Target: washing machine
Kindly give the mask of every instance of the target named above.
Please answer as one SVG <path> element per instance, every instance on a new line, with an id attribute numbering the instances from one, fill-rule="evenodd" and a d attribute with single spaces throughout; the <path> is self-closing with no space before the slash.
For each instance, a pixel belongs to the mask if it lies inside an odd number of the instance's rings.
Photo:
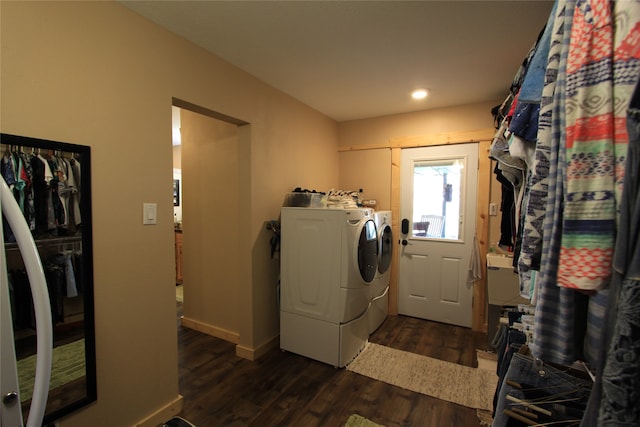
<path id="1" fill-rule="evenodd" d="M 338 367 L 343 367 L 359 353 L 368 340 L 368 315 L 370 303 L 370 285 L 376 277 L 378 258 L 378 238 L 372 210 L 367 208 L 349 209 L 284 207 L 281 212 L 281 233 L 280 348 Z"/>
<path id="2" fill-rule="evenodd" d="M 378 211 L 374 213 L 374 220 L 378 234 L 378 265 L 374 279 L 370 286 L 370 305 L 368 325 L 370 334 L 380 327 L 388 315 L 388 297 L 390 281 L 390 269 L 393 253 L 392 215 L 391 211 Z"/>

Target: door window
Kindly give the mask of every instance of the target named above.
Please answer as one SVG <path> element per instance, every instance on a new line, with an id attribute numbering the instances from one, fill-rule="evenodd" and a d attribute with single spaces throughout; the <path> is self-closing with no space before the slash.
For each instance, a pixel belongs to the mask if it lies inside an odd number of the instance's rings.
<path id="1" fill-rule="evenodd" d="M 464 180 L 464 171 L 465 161 L 464 157 L 432 160 L 423 160 L 414 162 L 413 167 L 412 238 L 430 239 L 461 240 L 462 221 L 463 217 L 462 212 L 462 187 Z"/>

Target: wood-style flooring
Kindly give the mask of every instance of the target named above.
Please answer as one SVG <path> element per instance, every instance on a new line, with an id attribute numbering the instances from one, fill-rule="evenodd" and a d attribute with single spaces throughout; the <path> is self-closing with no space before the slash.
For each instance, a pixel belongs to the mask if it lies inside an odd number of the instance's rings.
<path id="1" fill-rule="evenodd" d="M 236 357 L 234 344 L 179 326 L 179 352 L 180 392 L 184 398 L 184 411 L 179 415 L 198 427 L 235 426 L 285 426 L 308 427 L 319 426 L 342 427 L 351 414 L 356 413 L 386 427 L 402 426 L 465 427 L 480 426 L 475 410 L 416 393 L 277 349 L 254 362 Z M 487 349 L 486 335 L 463 328 L 402 316 L 390 316 L 370 338 L 371 342 L 473 367 L 477 365 L 475 349 Z M 181 314 L 181 303 L 177 312 Z"/>

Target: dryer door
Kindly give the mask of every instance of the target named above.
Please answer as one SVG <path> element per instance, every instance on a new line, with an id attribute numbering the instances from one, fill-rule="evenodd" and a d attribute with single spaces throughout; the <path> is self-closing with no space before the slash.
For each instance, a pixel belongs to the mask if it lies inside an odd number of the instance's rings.
<path id="1" fill-rule="evenodd" d="M 393 243 L 392 228 L 386 223 L 380 233 L 379 244 L 379 255 L 378 272 L 383 275 L 389 268 L 391 263 L 393 250 Z"/>
<path id="2" fill-rule="evenodd" d="M 375 222 L 370 219 L 365 222 L 360 234 L 358 248 L 358 264 L 360 273 L 363 279 L 366 283 L 370 283 L 375 278 L 378 261 L 378 251 L 377 232 Z"/>

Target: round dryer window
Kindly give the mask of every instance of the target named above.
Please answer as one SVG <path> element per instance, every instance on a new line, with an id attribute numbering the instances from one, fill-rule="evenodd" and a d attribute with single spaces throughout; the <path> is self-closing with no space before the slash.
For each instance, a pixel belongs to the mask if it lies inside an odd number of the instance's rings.
<path id="1" fill-rule="evenodd" d="M 360 274 L 365 282 L 370 283 L 374 278 L 376 273 L 378 261 L 378 248 L 376 227 L 373 220 L 367 220 L 362 229 L 359 240 L 358 251 L 358 261 Z"/>
<path id="2" fill-rule="evenodd" d="M 378 271 L 382 274 L 386 272 L 390 266 L 392 258 L 393 246 L 392 228 L 387 225 L 382 229 L 382 234 L 380 240 L 380 256 L 378 266 Z"/>

